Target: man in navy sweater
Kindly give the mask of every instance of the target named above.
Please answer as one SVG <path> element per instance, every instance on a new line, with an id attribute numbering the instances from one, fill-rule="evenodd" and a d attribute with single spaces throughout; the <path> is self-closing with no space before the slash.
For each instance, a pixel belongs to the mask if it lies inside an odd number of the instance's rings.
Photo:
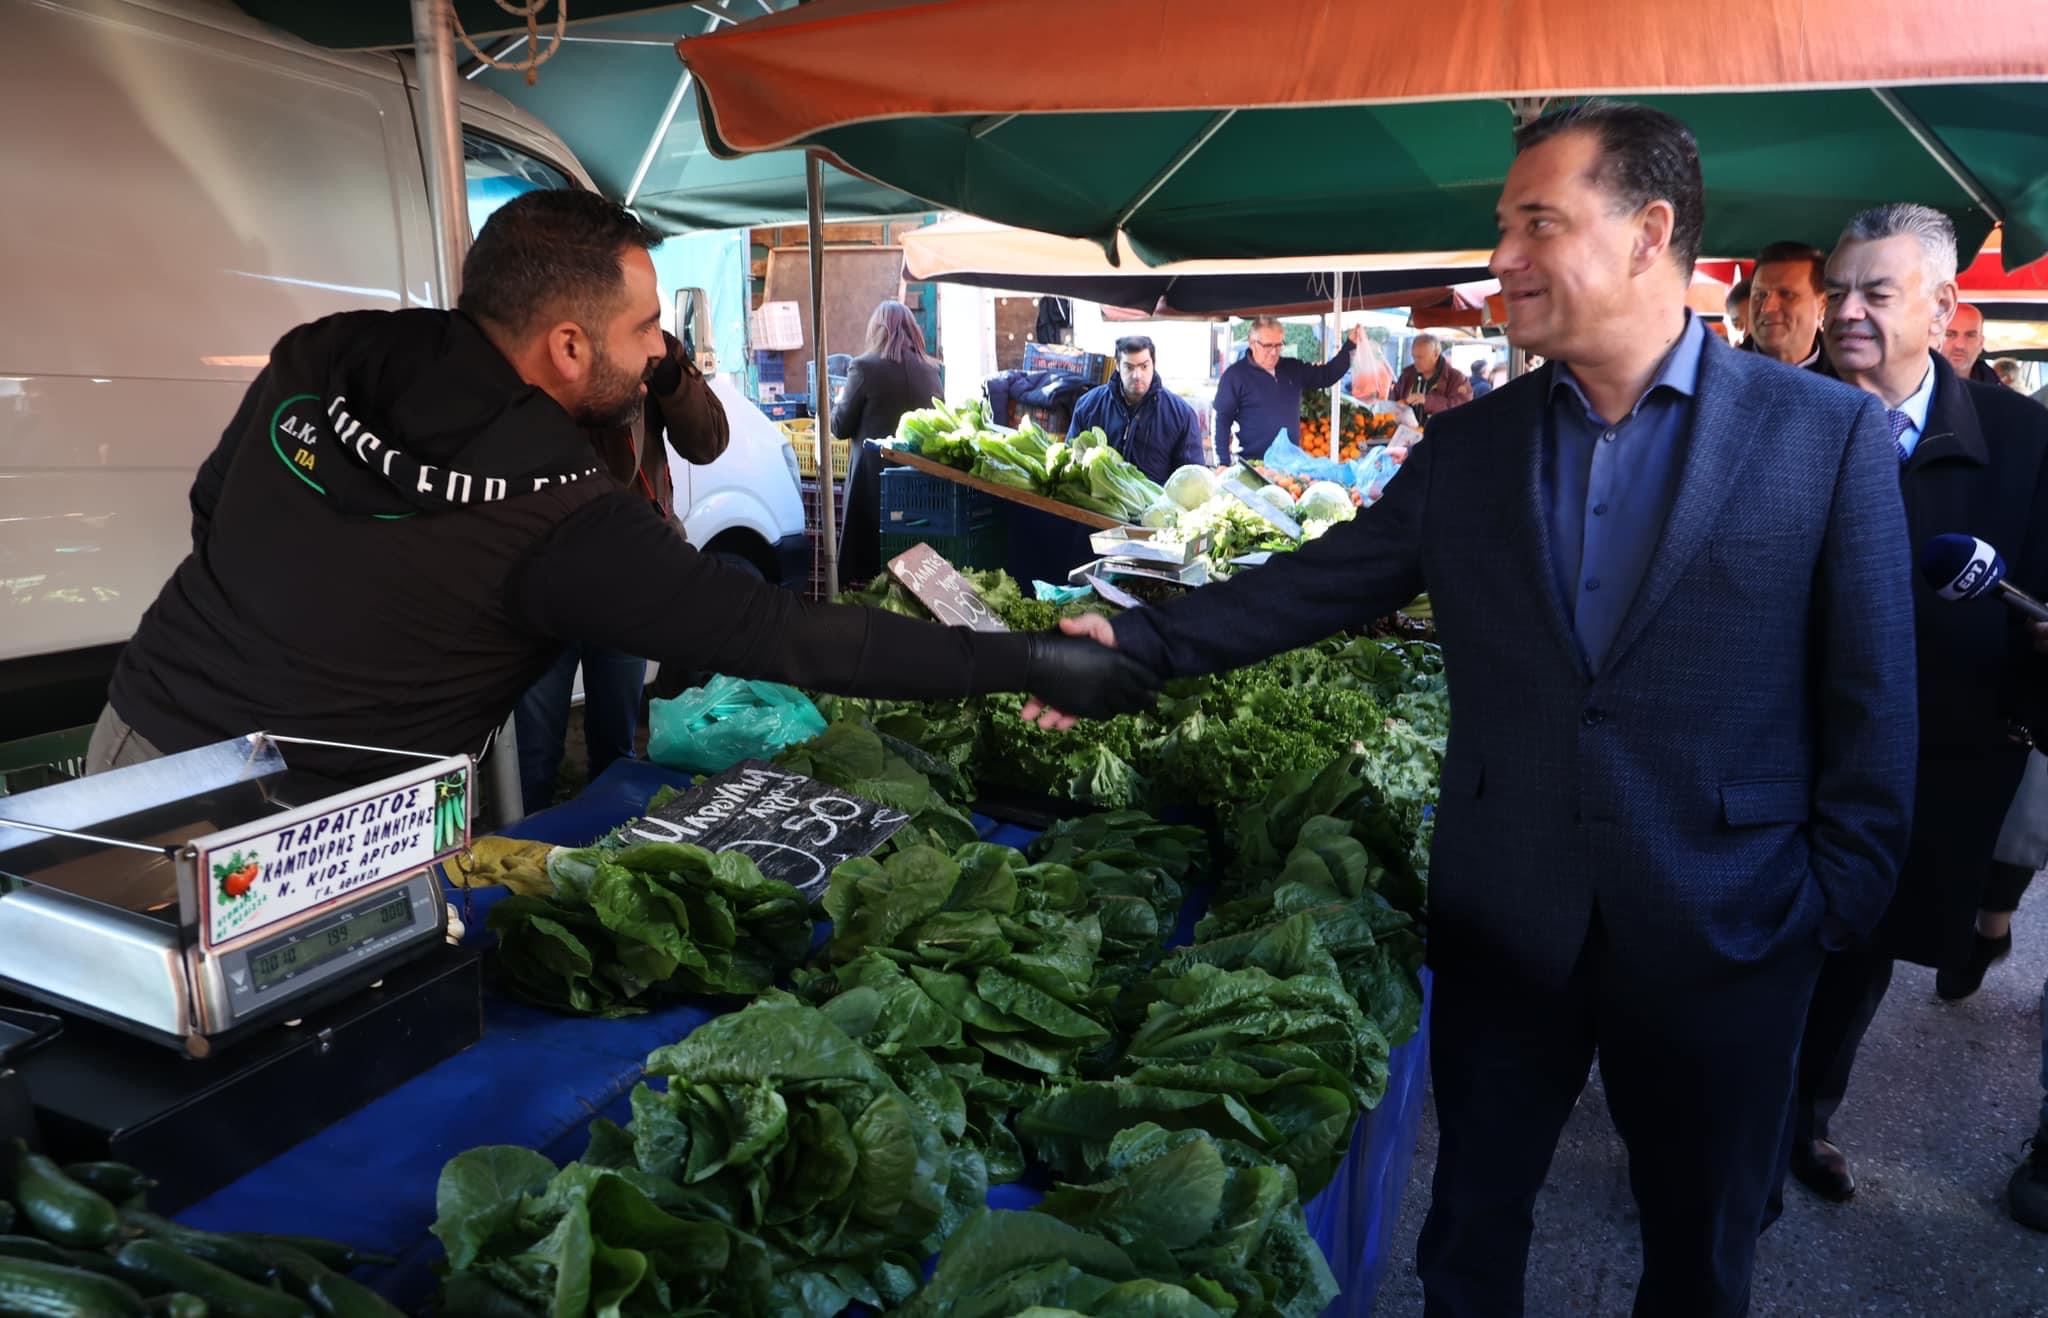
<path id="1" fill-rule="evenodd" d="M 1665 1318 L 1733 1318 L 1748 1311 L 1755 1245 L 1787 1140 L 1797 1045 L 1825 949 L 1868 934 L 1889 903 L 1909 832 L 1916 741 L 1912 569 L 1892 438 L 1876 397 L 1722 344 L 1685 305 L 1705 208 L 1692 133 L 1661 111 L 1591 100 L 1523 127 L 1497 213 L 1501 236 L 1491 264 L 1507 299 L 1510 341 L 1547 359 L 1545 367 L 1436 418 L 1378 504 L 1298 551 L 1167 604 L 1064 625 L 1133 656 L 1162 677 L 1226 670 L 1370 621 L 1427 589 L 1435 610 L 1453 708 L 1433 840 L 1427 937 L 1433 983 L 1431 1058 L 1440 1136 L 1432 1206 L 1417 1252 L 1430 1317 L 1519 1315 L 1534 1206 L 1560 1132 L 1597 1057 L 1614 1121 L 1627 1147 L 1644 1248 L 1634 1313 Z M 1052 727 L 1064 716 L 1026 706 Z"/>
<path id="2" fill-rule="evenodd" d="M 1283 430 L 1292 442 L 1299 443 L 1302 396 L 1308 389 L 1328 389 L 1349 371 L 1354 351 L 1364 338 L 1363 327 L 1354 327 L 1335 356 L 1321 366 L 1281 356 L 1285 328 L 1275 316 L 1256 317 L 1250 327 L 1247 353 L 1227 368 L 1220 379 L 1215 401 L 1215 438 L 1218 461 L 1229 461 L 1231 437 L 1235 426 L 1239 452 L 1245 460 L 1262 456 Z"/>
<path id="3" fill-rule="evenodd" d="M 1158 381 L 1154 342 L 1147 336 L 1126 336 L 1116 342 L 1117 376 L 1083 395 L 1074 407 L 1069 428 L 1070 436 L 1095 426 L 1101 428 L 1112 447 L 1154 481 L 1162 483 L 1181 465 L 1206 463 L 1203 436 L 1193 408 Z"/>

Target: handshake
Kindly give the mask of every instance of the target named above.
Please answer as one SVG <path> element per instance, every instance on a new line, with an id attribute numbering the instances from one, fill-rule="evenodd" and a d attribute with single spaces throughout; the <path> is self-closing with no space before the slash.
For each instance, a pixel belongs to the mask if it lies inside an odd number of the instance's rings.
<path id="1" fill-rule="evenodd" d="M 1027 688 L 1033 695 L 1020 712 L 1020 717 L 1045 729 L 1069 729 L 1081 718 L 1104 719 L 1148 709 L 1155 701 L 1161 686 L 1159 676 L 1141 663 L 1116 652 L 1114 633 L 1107 618 L 1096 613 L 1062 621 L 1059 631 L 1034 632 L 1025 638 L 1028 667 Z"/>

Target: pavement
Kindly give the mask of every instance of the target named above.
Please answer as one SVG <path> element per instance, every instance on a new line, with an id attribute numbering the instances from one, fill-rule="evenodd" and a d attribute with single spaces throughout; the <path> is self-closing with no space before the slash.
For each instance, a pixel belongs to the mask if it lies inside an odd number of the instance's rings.
<path id="1" fill-rule="evenodd" d="M 2015 919 L 2014 955 L 1992 969 L 1981 992 L 1958 1004 L 1935 997 L 1932 971 L 1902 964 L 1862 1049 L 1847 1100 L 1831 1125 L 1858 1179 L 1858 1194 L 1847 1206 L 1824 1203 L 1795 1182 L 1788 1185 L 1786 1213 L 1760 1241 L 1752 1314 L 1760 1318 L 1834 1318 L 1838 1315 L 1883 1315 L 1888 1318 L 2048 1318 L 2048 1236 L 2019 1227 L 2004 1211 L 2004 1188 L 2038 1119 L 2041 993 L 2048 971 L 2048 876 L 2042 876 Z M 1629 1314 L 1641 1253 L 1623 1152 L 1595 1074 L 1568 1122 L 1538 1208 L 1525 1294 L 1530 1317 Z M 1413 1173 L 1403 1201 L 1392 1269 L 1375 1307 L 1375 1318 L 1410 1318 L 1423 1312 L 1421 1288 L 1413 1273 L 1414 1246 L 1428 1202 L 1436 1145 L 1434 1113 L 1426 1111 Z"/>

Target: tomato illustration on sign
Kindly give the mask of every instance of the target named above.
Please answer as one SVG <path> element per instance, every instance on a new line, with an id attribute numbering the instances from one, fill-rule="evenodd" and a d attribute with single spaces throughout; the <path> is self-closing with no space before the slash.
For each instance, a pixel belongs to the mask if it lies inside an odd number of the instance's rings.
<path id="1" fill-rule="evenodd" d="M 225 861 L 212 865 L 213 876 L 218 884 L 221 895 L 228 900 L 240 899 L 248 894 L 259 873 L 259 862 L 253 857 L 245 857 L 241 851 L 235 851 Z"/>

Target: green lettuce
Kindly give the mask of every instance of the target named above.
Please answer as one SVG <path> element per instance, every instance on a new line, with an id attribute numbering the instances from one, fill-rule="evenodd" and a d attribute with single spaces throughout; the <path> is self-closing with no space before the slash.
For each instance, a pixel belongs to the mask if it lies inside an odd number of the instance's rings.
<path id="1" fill-rule="evenodd" d="M 556 890 L 547 896 L 509 895 L 493 906 L 486 924 L 500 939 L 492 958 L 504 987 L 516 998 L 554 1010 L 610 1017 L 641 1013 L 660 1002 L 691 994 L 749 997 L 766 990 L 804 958 L 812 941 L 808 905 L 794 886 L 761 874 L 746 856 L 669 843 L 647 843 L 616 850 L 599 847 L 551 852 L 547 868 Z"/>

